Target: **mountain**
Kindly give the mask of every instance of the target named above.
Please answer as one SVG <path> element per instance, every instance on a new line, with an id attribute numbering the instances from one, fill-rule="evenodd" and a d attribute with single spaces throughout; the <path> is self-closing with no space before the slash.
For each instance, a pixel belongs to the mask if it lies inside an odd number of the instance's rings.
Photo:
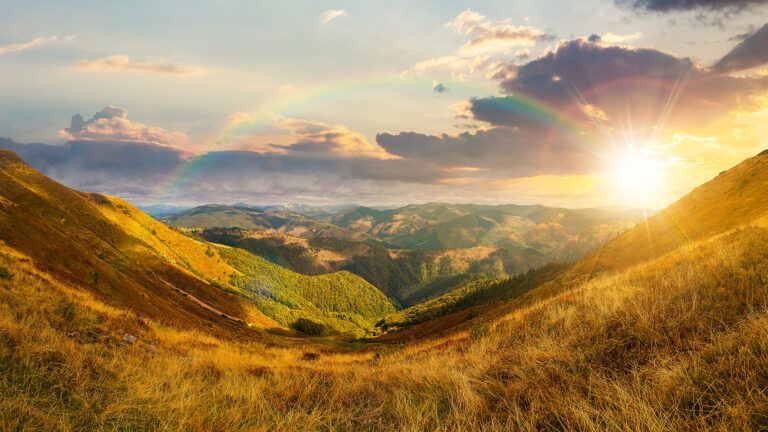
<path id="1" fill-rule="evenodd" d="M 698 187 L 670 206 L 632 229 L 620 235 L 580 263 L 573 271 L 582 273 L 622 268 L 647 259 L 653 258 L 700 239 L 704 239 L 740 226 L 749 225 L 765 225 L 768 220 L 768 200 L 765 195 L 768 188 L 768 150 L 753 157 L 726 171 L 721 172 L 717 177 Z"/>
<path id="2" fill-rule="evenodd" d="M 513 278 L 485 278 L 462 285 L 448 292 L 387 316 L 378 323 L 378 327 L 408 330 L 376 338 L 381 341 L 401 341 L 405 338 L 423 337 L 460 328 L 479 316 L 484 316 L 488 319 L 501 316 L 521 307 L 537 304 L 568 291 L 602 273 L 609 273 L 630 269 L 650 260 L 680 262 L 702 258 L 691 250 L 697 247 L 716 253 L 717 249 L 735 250 L 734 254 L 746 254 L 744 260 L 752 260 L 748 255 L 762 252 L 742 248 L 740 242 L 755 236 L 760 237 L 765 231 L 754 227 L 768 227 L 768 150 L 741 163 L 695 189 L 672 205 L 615 238 L 571 266 L 544 266 Z M 500 297 L 499 291 L 506 292 L 506 299 L 513 301 L 496 302 Z M 646 271 L 651 272 L 655 266 L 647 264 Z M 537 283 L 519 283 L 533 278 Z M 714 275 L 717 269 L 706 269 Z"/>
<path id="3" fill-rule="evenodd" d="M 293 212 L 280 210 L 265 210 L 253 207 L 220 205 L 213 204 L 197 207 L 161 218 L 162 221 L 176 228 L 194 229 L 215 228 L 226 228 L 233 227 L 250 230 L 261 229 L 268 229 L 298 237 L 307 238 L 335 238 L 353 240 L 366 240 L 369 236 L 349 230 Z"/>
<path id="4" fill-rule="evenodd" d="M 408 249 L 441 249 L 468 248 L 480 246 L 497 246 L 515 250 L 533 249 L 556 259 L 569 259 L 577 257 L 644 219 L 647 215 L 640 209 L 573 209 L 553 208 L 535 205 L 531 206 L 501 205 L 497 206 L 465 204 L 429 203 L 388 210 L 380 210 L 364 207 L 346 210 L 331 217 L 329 221 L 342 227 L 369 234 L 395 246 Z"/>
<path id="5" fill-rule="evenodd" d="M 206 205 L 163 218 L 170 225 L 186 230 L 204 240 L 245 249 L 296 272 L 312 275 L 344 270 L 357 274 L 378 288 L 398 305 L 408 308 L 429 296 L 439 295 L 456 287 L 447 281 L 512 275 L 553 262 L 575 261 L 641 220 L 642 211 L 628 209 L 564 209 L 541 206 L 491 206 L 460 204 L 431 203 L 384 210 L 365 207 L 347 208 L 321 220 L 282 210 L 269 210 L 240 206 Z"/>
<path id="6" fill-rule="evenodd" d="M 358 207 L 353 204 L 321 205 L 309 205 L 298 203 L 290 203 L 288 204 L 280 204 L 260 206 L 252 206 L 255 208 L 268 211 L 276 211 L 296 213 L 314 218 L 325 218 L 337 213 L 348 209 Z"/>
<path id="7" fill-rule="evenodd" d="M 152 204 L 154 205 L 138 206 L 139 209 L 152 217 L 156 219 L 160 219 L 177 214 L 190 209 L 192 207 L 186 206 L 180 206 L 165 204 Z"/>
<path id="8" fill-rule="evenodd" d="M 295 324 L 315 323 L 322 333 L 365 334 L 379 318 L 395 309 L 379 290 L 354 274 L 343 272 L 314 277 L 298 274 L 246 252 L 199 241 L 184 235 L 155 220 L 118 198 L 78 192 L 65 187 L 36 172 L 10 151 L 1 151 L 0 156 L 0 239 L 8 247 L 29 257 L 40 269 L 77 286 L 85 287 L 102 298 L 130 308 L 145 316 L 186 327 L 215 330 L 219 334 L 245 337 L 254 333 L 250 328 L 293 327 L 301 331 Z"/>

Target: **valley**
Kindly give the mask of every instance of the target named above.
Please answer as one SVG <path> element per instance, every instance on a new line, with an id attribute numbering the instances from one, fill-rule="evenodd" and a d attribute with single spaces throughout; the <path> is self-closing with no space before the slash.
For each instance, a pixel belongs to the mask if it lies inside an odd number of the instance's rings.
<path id="1" fill-rule="evenodd" d="M 575 210 L 537 206 L 492 206 L 431 203 L 384 210 L 350 206 L 332 214 L 315 211 L 314 217 L 282 210 L 266 210 L 254 207 L 213 205 L 203 206 L 163 217 L 164 222 L 199 239 L 244 249 L 301 274 L 315 275 L 344 270 L 354 273 L 380 289 L 397 305 L 407 307 L 449 291 L 467 280 L 509 277 L 554 262 L 564 263 L 573 262 L 645 218 L 647 212 L 631 209 L 585 209 Z"/>
<path id="2" fill-rule="evenodd" d="M 641 430 L 717 429 L 732 426 L 759 431 L 766 420 L 763 368 L 768 365 L 766 259 L 768 209 L 762 206 L 768 175 L 768 155 L 755 156 L 707 183 L 676 203 L 571 264 L 545 260 L 537 267 L 529 260 L 516 273 L 463 270 L 480 268 L 472 249 L 498 247 L 512 237 L 529 238 L 532 228 L 520 233 L 490 223 L 461 248 L 405 248 L 404 237 L 387 224 L 377 231 L 367 224 L 352 223 L 348 213 L 317 219 L 291 214 L 272 215 L 236 208 L 237 219 L 198 219 L 195 224 L 224 225 L 170 228 L 118 198 L 73 191 L 35 172 L 9 151 L 0 154 L 0 386 L 3 429 L 49 429 L 59 424 L 71 429 L 163 428 L 293 430 L 297 427 L 367 430 L 452 427 L 472 430 L 545 429 L 566 425 L 587 429 L 619 429 L 629 421 Z M 558 212 L 555 216 L 561 233 L 582 229 L 558 246 L 550 235 L 540 243 L 561 251 L 576 238 L 617 225 L 601 214 Z M 349 270 L 354 260 L 377 255 L 393 261 L 394 267 L 379 274 L 391 278 L 395 268 L 410 268 L 411 285 L 374 285 L 365 272 Z M 709 204 L 703 220 L 682 217 L 705 204 Z M 430 206 L 428 212 L 456 214 L 451 205 Z M 447 222 L 438 216 L 426 228 L 430 235 Z M 449 255 L 451 271 L 433 270 Z M 668 231 L 670 221 L 675 221 L 677 238 Z"/>

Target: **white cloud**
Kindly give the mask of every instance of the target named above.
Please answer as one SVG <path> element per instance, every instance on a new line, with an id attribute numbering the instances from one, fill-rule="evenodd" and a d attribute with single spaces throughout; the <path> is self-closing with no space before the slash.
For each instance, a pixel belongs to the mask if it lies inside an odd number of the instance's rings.
<path id="1" fill-rule="evenodd" d="M 322 16 L 322 23 L 327 23 L 334 19 L 347 16 L 346 10 L 341 9 L 329 9 L 324 12 Z"/>
<path id="2" fill-rule="evenodd" d="M 107 71 L 116 70 L 139 71 L 177 75 L 186 75 L 202 73 L 202 69 L 182 65 L 178 65 L 159 62 L 134 62 L 126 55 L 114 55 L 91 60 L 84 60 L 78 63 L 78 67 L 82 69 L 96 71 Z"/>
<path id="3" fill-rule="evenodd" d="M 69 127 L 59 131 L 60 136 L 72 141 L 80 140 L 85 141 L 121 141 L 147 143 L 162 145 L 182 145 L 188 143 L 188 139 L 185 134 L 178 132 L 170 132 L 158 127 L 147 126 L 141 123 L 129 120 L 127 110 L 121 107 L 107 106 L 86 121 L 79 113 L 73 116 Z"/>
<path id="4" fill-rule="evenodd" d="M 27 51 L 25 50 L 36 49 L 59 41 L 60 39 L 57 35 L 47 37 L 37 37 L 26 42 L 4 45 L 0 45 L 0 55 L 16 52 Z M 69 41 L 73 39 L 73 36 L 68 36 L 62 39 L 65 41 Z"/>
<path id="5" fill-rule="evenodd" d="M 601 41 L 608 44 L 620 44 L 639 39 L 644 35 L 640 32 L 624 35 L 615 34 L 610 32 L 608 32 L 601 35 L 600 38 Z"/>
<path id="6" fill-rule="evenodd" d="M 494 75 L 493 70 L 497 69 L 501 60 L 507 60 L 511 50 L 518 47 L 514 54 L 518 60 L 524 60 L 530 57 L 531 53 L 529 48 L 540 42 L 552 40 L 552 36 L 532 26 L 515 26 L 508 20 L 492 20 L 477 12 L 468 9 L 462 12 L 453 20 L 444 25 L 471 39 L 451 54 L 420 61 L 413 66 L 410 71 L 418 75 L 435 71 L 449 72 L 456 79 L 466 79 L 467 75 L 473 74 Z"/>
<path id="7" fill-rule="evenodd" d="M 553 37 L 533 27 L 527 26 L 515 26 L 508 20 L 490 20 L 483 15 L 468 9 L 460 14 L 452 21 L 446 24 L 447 27 L 454 28 L 461 34 L 473 37 L 460 50 L 464 52 L 488 51 L 493 52 L 506 52 L 511 48 L 517 46 L 532 46 L 543 40 L 549 40 Z"/>

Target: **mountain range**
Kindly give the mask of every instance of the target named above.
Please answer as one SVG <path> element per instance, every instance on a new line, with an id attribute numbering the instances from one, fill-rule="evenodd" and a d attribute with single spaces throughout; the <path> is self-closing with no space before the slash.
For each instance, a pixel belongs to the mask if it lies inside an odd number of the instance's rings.
<path id="1" fill-rule="evenodd" d="M 176 228 L 192 233 L 205 240 L 246 249 L 294 271 L 310 275 L 346 270 L 361 276 L 384 292 L 398 305 L 408 306 L 456 287 L 447 281 L 464 281 L 481 277 L 511 276 L 548 263 L 574 261 L 645 218 L 648 213 L 635 209 L 570 209 L 533 206 L 429 203 L 384 210 L 358 206 L 346 206 L 336 213 L 313 217 L 280 209 L 274 210 L 244 206 L 206 205 L 165 216 L 160 219 Z"/>

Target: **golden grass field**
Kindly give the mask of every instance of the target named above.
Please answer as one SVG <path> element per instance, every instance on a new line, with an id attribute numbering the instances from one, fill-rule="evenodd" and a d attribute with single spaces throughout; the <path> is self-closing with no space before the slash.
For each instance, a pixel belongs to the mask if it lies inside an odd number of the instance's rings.
<path id="1" fill-rule="evenodd" d="M 95 299 L 90 293 L 61 283 L 35 268 L 27 258 L 3 246 L 0 264 L 9 273 L 0 280 L 0 430 L 372 430 L 625 430 L 629 431 L 696 430 L 766 430 L 768 422 L 768 229 L 751 226 L 691 245 L 644 264 L 601 276 L 508 314 L 493 322 L 478 321 L 468 331 L 400 346 L 367 346 L 288 340 L 281 345 L 238 342 L 165 326 Z M 133 344 L 123 340 L 125 333 L 138 338 Z"/>

